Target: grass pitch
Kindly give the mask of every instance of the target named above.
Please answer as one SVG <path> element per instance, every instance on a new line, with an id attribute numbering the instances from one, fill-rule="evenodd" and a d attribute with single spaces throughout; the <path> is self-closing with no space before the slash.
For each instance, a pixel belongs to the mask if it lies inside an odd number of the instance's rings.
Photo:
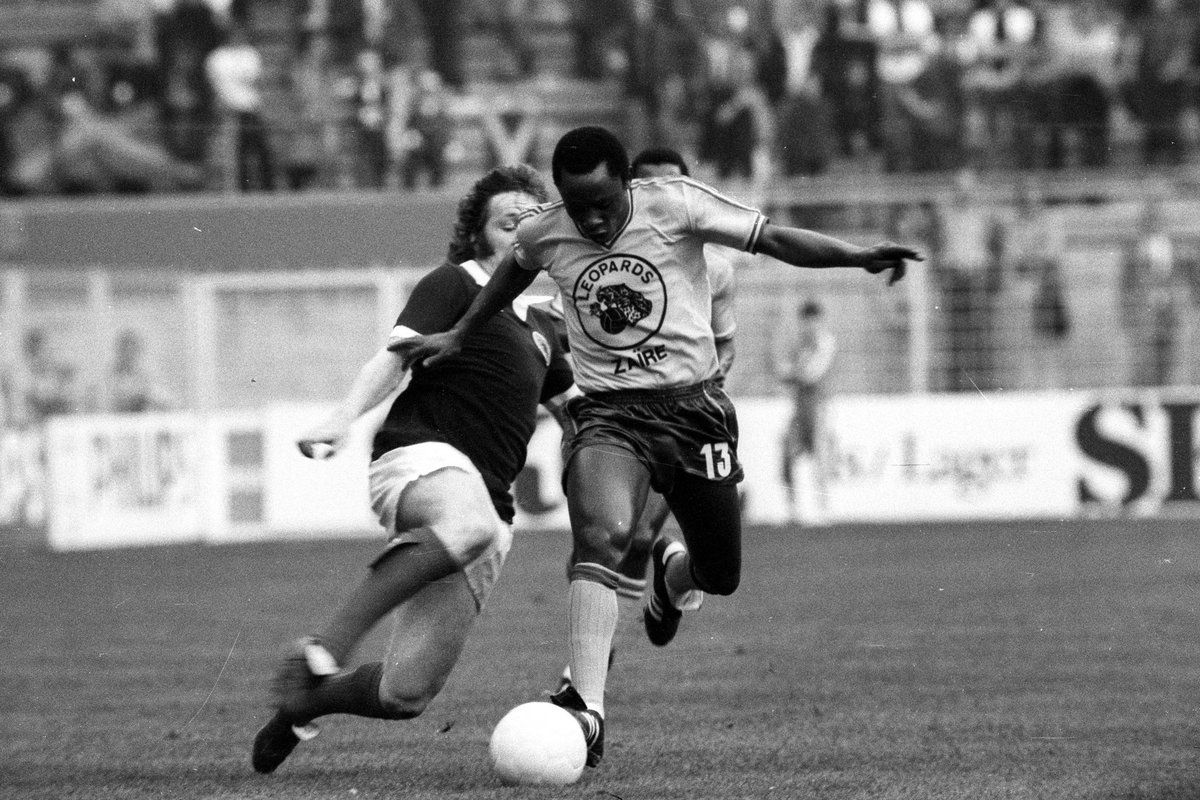
<path id="1" fill-rule="evenodd" d="M 265 688 L 281 644 L 323 622 L 378 548 L 363 541 L 159 548 L 67 554 L 1 549 L 3 669 L 0 686 L 0 798 L 347 798 L 714 798 L 829 798 L 1195 800 L 1200 797 L 1200 537 L 1195 522 L 1072 521 L 997 525 L 747 530 L 742 588 L 731 598 L 710 598 L 700 613 L 686 616 L 675 644 L 654 649 L 639 632 L 640 614 L 624 605 L 608 699 L 607 753 L 603 764 L 566 789 L 504 788 L 490 772 L 485 752 L 490 728 L 506 710 L 551 688 L 565 656 L 565 533 L 519 533 L 507 571 L 442 696 L 417 720 L 393 723 L 334 716 L 272 776 L 255 775 L 248 764 L 249 740 L 269 715 Z M 382 644 L 382 630 L 357 655 L 371 658 Z"/>

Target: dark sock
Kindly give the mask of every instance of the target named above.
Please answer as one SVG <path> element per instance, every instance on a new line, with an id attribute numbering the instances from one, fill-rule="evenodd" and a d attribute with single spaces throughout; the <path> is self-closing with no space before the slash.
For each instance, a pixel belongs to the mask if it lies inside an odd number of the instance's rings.
<path id="1" fill-rule="evenodd" d="M 429 528 L 406 531 L 404 542 L 395 546 L 373 563 L 367 576 L 343 603 L 335 615 L 317 636 L 339 664 L 345 664 L 356 645 L 380 619 L 424 587 L 457 571 L 459 567 Z"/>
<path id="2" fill-rule="evenodd" d="M 330 714 L 341 713 L 379 719 L 391 719 L 396 717 L 384 708 L 379 698 L 379 688 L 383 673 L 383 663 L 374 662 L 361 665 L 353 671 L 344 671 L 321 681 L 307 696 L 303 716 L 311 719 Z"/>

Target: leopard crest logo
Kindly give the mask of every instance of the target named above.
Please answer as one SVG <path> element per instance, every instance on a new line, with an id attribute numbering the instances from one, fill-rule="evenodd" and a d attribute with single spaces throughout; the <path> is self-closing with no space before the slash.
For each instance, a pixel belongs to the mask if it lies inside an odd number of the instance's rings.
<path id="1" fill-rule="evenodd" d="M 586 335 L 597 344 L 608 349 L 619 350 L 634 348 L 644 343 L 661 329 L 667 303 L 665 285 L 658 269 L 640 257 L 628 254 L 613 254 L 594 262 L 583 270 L 577 280 L 573 294 L 573 305 Z"/>

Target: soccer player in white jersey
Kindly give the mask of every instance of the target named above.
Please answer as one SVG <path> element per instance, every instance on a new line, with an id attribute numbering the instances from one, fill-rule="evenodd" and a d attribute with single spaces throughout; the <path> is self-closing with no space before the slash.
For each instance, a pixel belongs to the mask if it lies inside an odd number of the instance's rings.
<path id="1" fill-rule="evenodd" d="M 291 645 L 276 673 L 273 690 L 276 712 L 254 738 L 252 767 L 260 773 L 272 773 L 303 739 L 315 735 L 314 719 L 336 713 L 391 720 L 417 717 L 442 688 L 491 589 L 495 585 L 509 549 L 514 508 L 510 488 L 525 460 L 540 401 L 555 412 L 572 388 L 570 365 L 561 346 L 557 318 L 516 298 L 466 339 L 460 353 L 440 364 L 414 367 L 409 385 L 396 397 L 374 439 L 369 482 L 372 506 L 389 540 L 362 580 L 318 632 Z M 425 275 L 414 288 L 392 331 L 390 342 L 450 328 L 468 307 L 513 243 L 520 213 L 548 197 L 541 179 L 530 167 L 499 167 L 481 178 L 461 202 L 447 262 Z M 297 441 L 308 458 L 333 452 L 345 442 L 351 422 L 389 397 L 400 385 L 406 369 L 401 357 L 384 346 L 367 362 L 332 415 Z M 394 611 L 395 629 L 383 660 L 343 669 L 356 645 L 378 621 Z"/>
<path id="2" fill-rule="evenodd" d="M 738 431 L 734 407 L 715 380 L 718 373 L 704 245 L 719 244 L 810 268 L 857 267 L 873 274 L 888 272 L 893 283 L 903 276 L 907 260 L 922 258 L 915 250 L 888 242 L 864 248 L 808 230 L 771 224 L 763 214 L 689 178 L 631 182 L 627 151 L 611 131 L 590 125 L 567 132 L 554 147 L 551 173 L 562 200 L 541 206 L 522 220 L 513 252 L 505 258 L 466 314 L 449 331 L 396 344 L 408 363 L 437 364 L 459 352 L 466 337 L 531 284 L 538 271 L 545 269 L 561 290 L 576 382 L 583 394 L 567 403 L 568 439 L 564 444 L 565 486 L 574 542 L 569 599 L 572 686 L 551 700 L 575 712 L 589 745 L 588 764 L 596 766 L 603 754 L 607 664 L 618 615 L 618 566 L 651 487 L 665 496 L 685 541 L 658 540 L 653 551 L 653 589 L 643 615 L 648 638 L 660 646 L 672 640 L 680 622 L 679 599 L 698 589 L 708 594 L 731 595 L 740 583 L 741 523 L 737 484 L 743 475 L 736 453 Z"/>
<path id="3" fill-rule="evenodd" d="M 711 293 L 711 323 L 718 360 L 718 372 L 714 380 L 722 387 L 735 359 L 734 335 L 736 331 L 736 317 L 734 303 L 735 277 L 734 262 L 727 248 L 708 246 L 704 251 Z M 670 514 L 670 509 L 662 493 L 650 491 L 627 550 L 617 569 L 619 580 L 616 590 L 617 597 L 640 602 L 643 598 L 652 549 Z M 646 148 L 635 155 L 631 163 L 632 179 L 670 178 L 691 175 L 685 157 L 676 150 L 664 147 Z M 697 610 L 702 603 L 704 593 L 697 591 L 682 606 L 689 610 Z M 563 671 L 559 689 L 570 683 L 570 669 L 568 665 Z"/>

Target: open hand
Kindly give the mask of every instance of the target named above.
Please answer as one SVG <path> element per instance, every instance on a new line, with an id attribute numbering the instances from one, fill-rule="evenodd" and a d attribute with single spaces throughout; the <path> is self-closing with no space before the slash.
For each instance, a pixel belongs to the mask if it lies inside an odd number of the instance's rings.
<path id="1" fill-rule="evenodd" d="M 419 336 L 412 336 L 387 343 L 387 349 L 400 355 L 404 369 L 409 369 L 415 364 L 421 363 L 430 368 L 461 352 L 461 341 L 459 336 L 451 330 L 446 332 Z"/>
<path id="2" fill-rule="evenodd" d="M 348 425 L 338 419 L 330 419 L 313 428 L 298 439 L 297 444 L 300 451 L 305 457 L 316 460 L 322 460 L 332 457 L 343 447 L 348 437 Z"/>

